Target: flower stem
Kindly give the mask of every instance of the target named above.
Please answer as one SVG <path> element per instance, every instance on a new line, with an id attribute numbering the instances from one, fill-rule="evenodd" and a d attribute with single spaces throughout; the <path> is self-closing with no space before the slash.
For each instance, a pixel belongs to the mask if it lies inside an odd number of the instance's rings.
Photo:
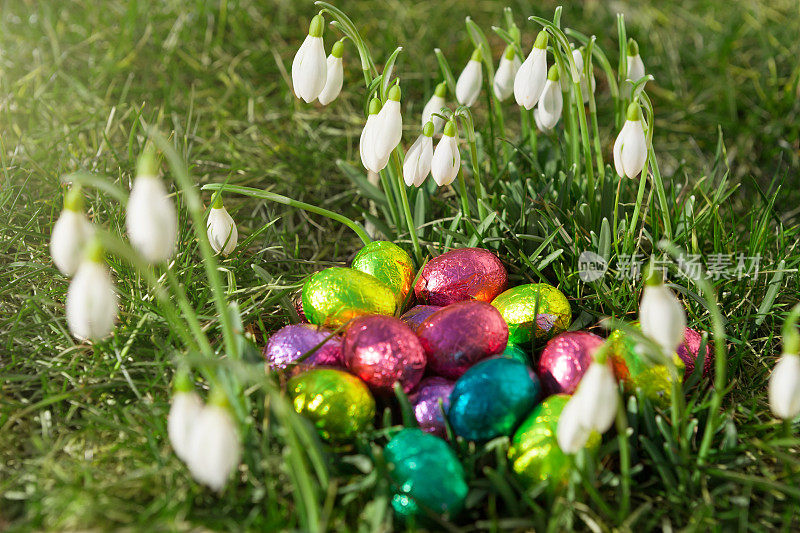
<path id="1" fill-rule="evenodd" d="M 621 486 L 622 498 L 619 513 L 621 519 L 627 518 L 630 507 L 631 483 L 630 454 L 630 450 L 627 432 L 628 428 L 627 416 L 624 399 L 624 395 L 621 395 L 617 411 L 615 423 L 618 435 L 618 442 L 620 458 Z"/>
<path id="2" fill-rule="evenodd" d="M 423 257 L 416 231 L 415 223 L 411 212 L 407 194 L 406 186 L 402 177 L 402 172 L 395 171 L 397 183 L 400 192 L 401 200 L 404 209 L 406 221 L 412 243 L 413 250 L 418 264 L 421 265 Z M 400 168 L 400 160 L 396 149 L 392 155 L 393 164 L 396 168 Z"/>
<path id="3" fill-rule="evenodd" d="M 477 144 L 472 117 L 468 109 L 460 115 L 467 133 L 467 140 L 470 151 L 470 157 L 473 174 L 475 189 L 476 200 L 478 208 L 478 214 L 481 221 L 485 218 L 484 193 L 478 157 Z"/>

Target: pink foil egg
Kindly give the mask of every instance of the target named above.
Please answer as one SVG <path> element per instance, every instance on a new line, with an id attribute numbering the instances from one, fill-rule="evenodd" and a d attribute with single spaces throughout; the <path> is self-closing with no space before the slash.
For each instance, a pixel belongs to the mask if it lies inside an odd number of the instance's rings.
<path id="1" fill-rule="evenodd" d="M 345 333 L 343 343 L 343 355 L 347 368 L 369 385 L 375 393 L 392 394 L 394 383 L 399 381 L 405 392 L 412 390 L 422 378 L 426 363 L 426 356 L 419 340 L 412 330 L 397 318 L 381 315 L 370 315 L 355 319 Z"/>
<path id="2" fill-rule="evenodd" d="M 563 332 L 550 340 L 543 350 L 538 363 L 538 372 L 546 395 L 563 393 L 572 394 L 591 362 L 594 352 L 604 343 L 604 339 L 594 334 L 584 331 Z"/>
<path id="3" fill-rule="evenodd" d="M 272 335 L 262 353 L 270 367 L 282 369 L 295 362 L 304 354 L 311 350 L 331 336 L 330 331 L 308 324 L 292 324 L 282 328 Z M 343 365 L 342 354 L 342 341 L 340 337 L 334 335 L 318 349 L 301 362 L 304 366 L 334 366 L 339 367 Z"/>
<path id="4" fill-rule="evenodd" d="M 427 305 L 417 305 L 409 310 L 399 318 L 414 331 L 433 313 L 441 309 L 439 306 Z"/>
<path id="5" fill-rule="evenodd" d="M 447 306 L 432 314 L 417 330 L 417 334 L 427 355 L 429 368 L 438 375 L 453 379 L 460 377 L 466 370 L 479 361 L 504 350 L 508 340 L 508 327 L 497 309 L 487 303 L 479 301 L 464 301 Z"/>
<path id="6" fill-rule="evenodd" d="M 684 380 L 688 379 L 692 374 L 695 368 L 695 363 L 697 359 L 702 341 L 702 335 L 697 331 L 687 327 L 684 333 L 684 341 L 678 348 L 677 353 L 685 365 Z M 714 362 L 713 354 L 710 345 L 712 339 L 708 339 L 705 349 L 705 356 L 702 377 L 707 377 L 711 373 Z"/>
<path id="7" fill-rule="evenodd" d="M 429 377 L 422 380 L 414 393 L 409 396 L 409 400 L 413 408 L 415 416 L 421 429 L 426 432 L 445 437 L 445 425 L 442 407 L 446 413 L 449 407 L 449 397 L 454 385 L 452 381 L 439 377 Z M 441 408 L 439 404 L 440 398 L 443 403 Z"/>
<path id="8" fill-rule="evenodd" d="M 506 270 L 498 258 L 491 252 L 478 248 L 463 248 L 449 251 L 429 261 L 421 271 L 414 289 L 417 300 L 431 305 L 444 306 L 466 300 L 475 300 L 490 302 L 506 288 L 508 279 Z"/>

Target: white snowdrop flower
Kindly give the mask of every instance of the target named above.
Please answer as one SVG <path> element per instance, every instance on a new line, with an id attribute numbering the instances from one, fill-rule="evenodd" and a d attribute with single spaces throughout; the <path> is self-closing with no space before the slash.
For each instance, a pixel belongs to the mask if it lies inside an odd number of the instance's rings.
<path id="1" fill-rule="evenodd" d="M 50 243 L 50 254 L 55 265 L 65 276 L 72 276 L 76 271 L 83 257 L 84 248 L 94 233 L 93 227 L 83 212 L 83 201 L 80 186 L 76 185 L 67 193 L 63 210 L 53 227 Z"/>
<path id="2" fill-rule="evenodd" d="M 66 316 L 69 329 L 76 338 L 83 340 L 99 340 L 109 335 L 113 330 L 118 311 L 117 297 L 109 271 L 103 261 L 103 250 L 98 240 L 94 239 L 87 244 L 84 257 L 73 278 L 68 289 L 66 300 Z"/>
<path id="3" fill-rule="evenodd" d="M 199 417 L 204 405 L 201 399 L 192 389 L 187 377 L 178 377 L 178 385 L 173 395 L 167 422 L 168 435 L 172 446 L 176 454 L 182 461 L 188 462 L 192 448 L 190 439 L 192 431 Z M 180 382 L 185 381 L 185 386 Z M 180 386 L 183 385 L 184 391 Z"/>
<path id="4" fill-rule="evenodd" d="M 326 84 L 327 74 L 327 64 L 322 36 L 324 28 L 324 20 L 321 15 L 317 15 L 312 18 L 307 36 L 295 56 L 292 65 L 292 82 L 294 91 L 297 97 L 308 103 L 312 102 L 319 96 Z"/>
<path id="5" fill-rule="evenodd" d="M 157 176 L 158 168 L 153 151 L 147 148 L 140 158 L 137 170 L 137 175 L 134 181 L 127 205 L 126 220 L 127 231 L 132 245 L 152 264 L 169 259 L 175 252 L 177 232 L 177 216 L 173 202 L 169 199 L 167 191 L 161 179 Z"/>
<path id="6" fill-rule="evenodd" d="M 399 86 L 395 85 L 388 91 L 387 100 L 379 112 L 373 128 L 372 143 L 372 148 L 375 160 L 377 161 L 380 168 L 374 169 L 376 172 L 385 167 L 391 154 L 395 147 L 400 143 L 402 136 L 402 120 L 400 103 L 401 91 Z"/>
<path id="7" fill-rule="evenodd" d="M 538 34 L 534 45 L 529 55 L 521 65 L 514 80 L 514 93 L 517 104 L 529 110 L 537 104 L 544 87 L 548 73 L 546 54 L 548 35 L 544 30 Z"/>
<path id="8" fill-rule="evenodd" d="M 663 284 L 660 277 L 653 268 L 644 287 L 639 309 L 639 318 L 642 332 L 656 342 L 661 348 L 665 360 L 673 355 L 683 341 L 686 324 L 686 316 L 684 308 L 672 291 Z"/>
<path id="9" fill-rule="evenodd" d="M 431 173 L 434 180 L 439 186 L 449 185 L 457 177 L 460 167 L 461 161 L 456 137 L 457 133 L 456 127 L 454 121 L 450 120 L 445 126 L 442 137 L 434 151 L 431 166 Z"/>
<path id="10" fill-rule="evenodd" d="M 553 129 L 561 117 L 563 105 L 563 98 L 561 88 L 559 82 L 559 72 L 557 67 L 553 64 L 548 73 L 548 78 L 546 82 L 536 109 L 534 111 L 534 117 L 537 128 L 544 132 L 548 132 Z"/>
<path id="11" fill-rule="evenodd" d="M 440 82 L 437 86 L 433 95 L 425 105 L 422 112 L 422 128 L 431 120 L 434 126 L 434 133 L 437 134 L 441 132 L 445 122 L 443 118 L 433 115 L 436 114 L 441 114 L 442 109 L 447 106 L 445 98 L 446 94 L 447 86 L 446 82 Z"/>
<path id="12" fill-rule="evenodd" d="M 384 168 L 388 160 L 388 156 L 381 166 L 381 161 L 377 161 L 374 155 L 373 143 L 375 126 L 378 120 L 378 116 L 381 106 L 379 98 L 374 98 L 370 103 L 368 115 L 366 122 L 361 134 L 359 144 L 359 150 L 362 163 L 367 170 L 377 173 Z"/>
<path id="13" fill-rule="evenodd" d="M 633 39 L 629 39 L 627 47 L 627 79 L 635 83 L 645 75 L 645 69 L 644 64 L 639 53 L 638 43 Z"/>
<path id="14" fill-rule="evenodd" d="M 800 355 L 789 353 L 784 353 L 775 366 L 770 376 L 768 390 L 769 404 L 772 412 L 775 416 L 785 420 L 790 420 L 800 414 Z"/>
<path id="15" fill-rule="evenodd" d="M 642 172 L 647 158 L 647 143 L 644 131 L 641 110 L 637 102 L 633 102 L 628 107 L 626 115 L 627 119 L 614 144 L 613 153 L 616 172 L 621 177 L 635 178 Z"/>
<path id="16" fill-rule="evenodd" d="M 482 54 L 480 48 L 474 50 L 470 59 L 456 82 L 456 97 L 458 102 L 462 105 L 470 107 L 475 103 L 481 91 L 483 79 L 482 70 Z"/>
<path id="17" fill-rule="evenodd" d="M 241 446 L 237 428 L 230 414 L 224 397 L 220 396 L 211 399 L 207 405 L 202 408 L 191 431 L 187 465 L 194 478 L 198 481 L 217 491 L 221 491 L 230 475 L 239 464 L 241 453 Z"/>
<path id="18" fill-rule="evenodd" d="M 603 434 L 613 425 L 618 407 L 619 397 L 617 382 L 610 364 L 606 361 L 602 362 L 595 360 L 590 365 L 580 382 L 574 396 L 582 408 L 577 412 L 583 426 Z"/>
<path id="19" fill-rule="evenodd" d="M 238 240 L 238 231 L 234 221 L 224 206 L 220 195 L 210 210 L 207 223 L 207 235 L 210 243 L 215 252 L 227 256 L 235 250 Z"/>
<path id="20" fill-rule="evenodd" d="M 585 418 L 578 412 L 585 407 L 580 401 L 573 396 L 568 400 L 559 416 L 556 432 L 557 441 L 559 446 L 564 453 L 573 454 L 581 450 L 586 444 L 591 434 L 591 430 L 582 423 Z"/>
<path id="21" fill-rule="evenodd" d="M 430 172 L 433 155 L 433 141 L 432 137 L 434 128 L 433 122 L 428 122 L 423 129 L 423 132 L 411 146 L 405 156 L 403 167 L 403 174 L 404 180 L 407 186 L 421 186 Z"/>
<path id="22" fill-rule="evenodd" d="M 324 87 L 318 97 L 318 101 L 323 105 L 327 105 L 336 99 L 341 91 L 343 83 L 343 43 L 341 40 L 334 43 L 331 53 L 328 57 L 326 63 L 326 78 Z"/>
<path id="23" fill-rule="evenodd" d="M 494 93 L 499 101 L 503 101 L 509 98 L 514 92 L 514 81 L 517 73 L 522 63 L 513 45 L 508 45 L 505 50 L 501 58 L 496 72 L 494 78 L 493 87 Z"/>

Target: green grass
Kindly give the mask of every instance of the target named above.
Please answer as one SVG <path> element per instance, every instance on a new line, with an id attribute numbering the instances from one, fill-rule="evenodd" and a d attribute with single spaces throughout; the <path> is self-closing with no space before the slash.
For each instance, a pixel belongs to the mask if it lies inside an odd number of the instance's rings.
<path id="1" fill-rule="evenodd" d="M 323 444 L 297 445 L 309 432 L 284 413 L 252 349 L 238 364 L 250 386 L 245 392 L 253 406 L 242 469 L 221 496 L 195 485 L 165 439 L 172 368 L 185 349 L 139 275 L 121 260 L 111 258 L 123 310 L 115 336 L 99 345 L 76 344 L 67 331 L 63 310 L 67 282 L 50 263 L 47 243 L 63 199 L 59 176 L 85 169 L 127 188 L 144 140 L 143 121 L 171 134 L 197 183 L 221 182 L 266 189 L 361 219 L 368 197 L 336 162 L 346 160 L 359 172 L 357 143 L 362 123 L 363 84 L 352 45 L 346 47 L 345 95 L 324 110 L 300 104 L 288 89 L 287 70 L 314 11 L 310 3 L 229 1 L 221 4 L 111 1 L 102 5 L 4 2 L 0 11 L 0 157 L 0 529 L 307 529 L 324 523 L 329 529 L 373 530 L 393 523 L 386 505 L 389 487 L 374 453 L 386 433 L 334 455 Z M 696 465 L 711 396 L 704 390 L 691 391 L 684 421 L 688 438 L 674 440 L 667 413 L 657 419 L 641 403 L 631 403 L 633 491 L 630 515 L 618 515 L 620 473 L 614 435 L 607 436 L 601 452 L 602 465 L 557 497 L 523 491 L 507 470 L 502 440 L 462 453 L 472 486 L 467 510 L 453 523 L 434 527 L 495 530 L 587 528 L 797 529 L 800 479 L 799 440 L 771 417 L 765 401 L 766 379 L 780 349 L 780 327 L 789 307 L 798 300 L 798 191 L 800 111 L 797 96 L 800 17 L 793 1 L 754 3 L 739 1 L 620 4 L 654 81 L 647 88 L 655 107 L 655 146 L 665 183 L 675 244 L 693 253 L 762 253 L 761 276 L 715 283 L 727 334 L 729 388 L 707 463 Z M 535 158 L 523 147 L 506 171 L 483 175 L 495 219 L 474 236 L 467 223 L 451 226 L 459 199 L 451 192 L 425 188 L 411 199 L 423 203 L 428 224 L 420 237 L 427 252 L 438 253 L 443 245 L 479 244 L 496 250 L 516 281 L 546 281 L 559 286 L 572 302 L 576 328 L 592 325 L 603 315 L 634 319 L 639 287 L 626 282 L 585 286 L 575 275 L 579 252 L 601 247 L 602 219 L 631 220 L 637 182 L 624 181 L 616 204 L 616 180 L 609 177 L 596 205 L 590 205 L 586 179 L 563 174 L 562 146 L 542 137 Z M 238 300 L 246 328 L 258 341 L 289 320 L 288 301 L 308 271 L 353 257 L 359 238 L 342 225 L 273 203 L 230 196 L 225 199 L 249 245 L 221 265 L 231 298 Z M 502 2 L 366 3 L 338 2 L 355 21 L 381 62 L 397 45 L 405 46 L 396 66 L 403 83 L 407 146 L 417 132 L 416 118 L 440 77 L 433 48 L 440 47 L 458 72 L 472 50 L 462 22 L 468 13 L 485 30 L 502 23 Z M 215 347 L 222 345 L 221 330 L 186 211 L 181 212 L 181 248 L 173 266 Z M 563 25 L 598 36 L 598 44 L 616 61 L 615 14 L 603 1 L 564 7 Z M 648 254 L 665 232 L 658 201 L 647 188 L 635 245 Z M 93 220 L 124 235 L 124 210 L 110 196 L 93 191 L 86 196 Z M 709 314 L 695 284 L 676 276 L 693 325 L 711 331 Z M 598 74 L 598 104 L 606 163 L 613 143 L 611 104 L 603 77 Z M 539 29 L 522 15 L 551 17 L 555 3 L 528 7 L 512 4 L 526 47 Z M 520 146 L 516 106 L 505 107 L 508 138 Z M 488 137 L 485 100 L 478 105 L 477 122 L 484 148 Z M 634 251 L 622 238 L 610 239 L 609 258 Z M 326 460 L 324 472 L 312 468 L 317 453 Z M 410 243 L 401 223 L 397 241 Z"/>

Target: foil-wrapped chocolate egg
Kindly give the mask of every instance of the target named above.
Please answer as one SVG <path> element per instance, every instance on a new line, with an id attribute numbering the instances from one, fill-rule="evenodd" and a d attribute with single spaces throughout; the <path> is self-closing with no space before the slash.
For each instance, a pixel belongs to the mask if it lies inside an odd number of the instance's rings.
<path id="1" fill-rule="evenodd" d="M 567 394 L 558 394 L 549 397 L 537 405 L 514 433 L 507 456 L 512 463 L 512 468 L 525 485 L 532 486 L 547 480 L 553 489 L 566 483 L 570 470 L 571 460 L 559 447 L 556 436 L 558 420 L 569 398 Z M 597 431 L 592 433 L 585 447 L 593 449 L 599 445 L 601 438 Z"/>
<path id="2" fill-rule="evenodd" d="M 384 456 L 387 462 L 395 491 L 392 501 L 392 505 L 397 514 L 402 517 L 426 516 L 431 512 L 453 518 L 463 507 L 468 490 L 464 470 L 455 453 L 442 439 L 415 428 L 408 428 L 400 431 L 393 437 L 384 449 Z"/>
<path id="3" fill-rule="evenodd" d="M 407 296 L 411 290 L 414 279 L 414 270 L 412 260 L 408 253 L 395 244 L 387 241 L 373 241 L 362 248 L 353 260 L 351 267 L 356 270 L 372 275 L 391 289 L 395 295 L 398 307 L 402 306 Z"/>
<path id="4" fill-rule="evenodd" d="M 448 412 L 448 418 L 455 434 L 471 441 L 485 441 L 501 435 L 510 435 L 519 422 L 527 415 L 537 402 L 541 393 L 541 388 L 538 378 L 528 366 L 518 361 L 502 358 L 492 358 L 475 365 L 457 380 L 450 397 L 450 406 Z"/>
<path id="5" fill-rule="evenodd" d="M 538 372 L 546 395 L 562 393 L 572 394 L 591 362 L 595 351 L 605 342 L 602 338 L 594 334 L 583 331 L 561 333 L 548 342 L 539 357 Z"/>
<path id="6" fill-rule="evenodd" d="M 571 321 L 571 311 L 569 303 L 563 293 L 551 285 L 541 283 L 521 285 L 510 289 L 497 296 L 492 303 L 500 312 L 507 323 L 509 328 L 509 341 L 515 343 L 523 345 L 530 343 L 533 338 L 540 340 L 546 340 L 566 330 Z"/>
<path id="7" fill-rule="evenodd" d="M 499 312 L 489 304 L 481 301 L 466 301 L 453 304 L 436 311 L 417 329 L 417 334 L 428 357 L 428 366 L 436 374 L 453 379 L 457 378 L 476 362 L 503 351 L 507 345 L 508 329 Z"/>
<path id="8" fill-rule="evenodd" d="M 494 254 L 486 250 L 478 248 L 463 248 L 449 251 L 431 260 L 422 268 L 414 290 L 418 301 L 433 305 L 444 306 L 466 300 L 475 300 L 490 302 L 506 288 L 508 279 L 506 269 Z"/>
<path id="9" fill-rule="evenodd" d="M 358 318 L 352 322 L 345 333 L 342 350 L 346 366 L 354 374 L 366 382 L 373 391 L 383 394 L 392 394 L 394 382 L 399 382 L 407 393 L 418 384 L 424 373 L 426 362 L 426 355 L 419 340 L 412 330 L 397 318 L 378 315 L 371 315 Z"/>
<path id="10" fill-rule="evenodd" d="M 292 300 L 292 304 L 299 318 L 301 323 L 308 323 L 308 319 L 307 319 L 303 310 L 302 297 L 302 290 L 297 292 L 294 296 Z"/>
<path id="11" fill-rule="evenodd" d="M 509 343 L 504 350 L 499 356 L 500 357 L 511 359 L 521 362 L 527 365 L 531 362 L 526 352 L 516 344 Z"/>
<path id="12" fill-rule="evenodd" d="M 439 377 L 429 377 L 422 380 L 414 393 L 409 396 L 409 401 L 413 408 L 416 420 L 423 431 L 444 437 L 446 433 L 445 429 L 444 412 L 447 412 L 449 405 L 449 397 L 454 385 L 452 381 Z M 441 399 L 442 405 L 438 404 Z"/>
<path id="13" fill-rule="evenodd" d="M 433 313 L 441 309 L 441 306 L 423 305 L 417 305 L 410 309 L 399 318 L 414 331 Z"/>
<path id="14" fill-rule="evenodd" d="M 305 366 L 343 366 L 341 337 L 333 335 L 330 331 L 308 324 L 292 324 L 282 328 L 272 335 L 263 351 L 264 355 L 269 366 L 273 368 L 283 369 L 289 365 L 296 362 L 305 354 L 317 348 L 300 363 Z"/>
<path id="15" fill-rule="evenodd" d="M 330 267 L 311 275 L 305 283 L 302 292 L 303 309 L 306 317 L 313 324 L 337 327 L 356 317 L 373 314 L 392 315 L 396 307 L 396 297 L 390 288 L 373 276 L 350 268 Z"/>
<path id="16" fill-rule="evenodd" d="M 325 368 L 315 368 L 296 376 L 287 383 L 287 392 L 294 409 L 313 423 L 323 438 L 338 441 L 349 440 L 365 430 L 373 423 L 375 415 L 375 402 L 367 386 L 355 376 L 341 370 Z"/>
<path id="17" fill-rule="evenodd" d="M 678 347 L 677 354 L 683 362 L 685 366 L 685 371 L 684 380 L 691 376 L 694 371 L 696 362 L 699 354 L 702 341 L 702 335 L 697 331 L 687 327 L 684 333 L 684 342 Z M 713 353 L 711 349 L 711 339 L 708 339 L 705 349 L 704 362 L 702 376 L 707 378 L 712 370 L 714 362 Z"/>

